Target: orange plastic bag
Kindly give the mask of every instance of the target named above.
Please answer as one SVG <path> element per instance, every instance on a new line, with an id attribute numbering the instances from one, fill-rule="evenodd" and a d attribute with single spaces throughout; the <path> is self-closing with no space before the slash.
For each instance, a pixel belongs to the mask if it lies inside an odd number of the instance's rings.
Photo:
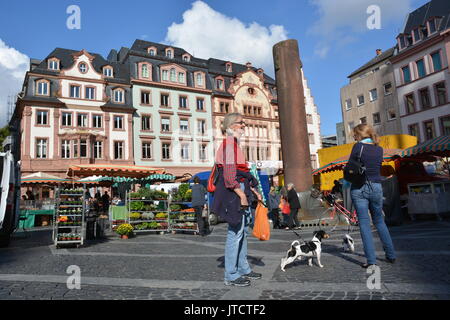
<path id="1" fill-rule="evenodd" d="M 255 221 L 253 231 L 252 235 L 262 241 L 266 241 L 270 239 L 270 225 L 268 217 L 268 209 L 263 205 L 259 202 L 256 209 L 255 214 Z"/>

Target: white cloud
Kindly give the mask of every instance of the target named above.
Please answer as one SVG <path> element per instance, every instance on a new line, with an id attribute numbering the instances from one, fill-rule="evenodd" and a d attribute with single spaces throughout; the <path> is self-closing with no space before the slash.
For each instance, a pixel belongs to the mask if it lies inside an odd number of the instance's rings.
<path id="1" fill-rule="evenodd" d="M 412 0 L 339 0 L 310 0 L 310 4 L 317 8 L 319 19 L 312 25 L 308 31 L 309 34 L 320 37 L 320 41 L 316 47 L 317 54 L 322 57 L 326 56 L 324 47 L 331 47 L 337 45 L 343 45 L 342 41 L 348 43 L 354 41 L 353 34 L 360 34 L 371 31 L 367 26 L 367 21 L 373 12 L 367 13 L 368 6 L 377 5 L 380 9 L 380 15 L 381 29 L 392 22 L 401 22 L 397 25 L 402 25 L 405 20 L 406 16 L 411 10 L 411 4 Z M 325 41 L 328 45 L 324 46 Z"/>
<path id="2" fill-rule="evenodd" d="M 0 39 L 0 112 L 0 127 L 4 126 L 8 120 L 7 117 L 8 108 L 7 104 L 9 95 L 15 96 L 21 90 L 25 74 L 29 66 L 29 58 L 24 54 L 13 48 L 9 47 Z"/>
<path id="3" fill-rule="evenodd" d="M 273 66 L 272 47 L 276 43 L 287 39 L 287 32 L 283 26 L 279 25 L 271 25 L 268 27 L 263 26 L 255 22 L 249 23 L 244 23 L 236 18 L 232 18 L 214 10 L 202 1 L 197 1 L 192 4 L 192 8 L 183 13 L 183 21 L 179 24 L 173 23 L 168 29 L 165 41 L 170 44 L 184 49 L 197 57 L 206 59 L 213 58 L 232 61 L 244 64 L 249 61 L 256 67 L 260 67 L 264 69 L 266 73 L 274 74 Z"/>

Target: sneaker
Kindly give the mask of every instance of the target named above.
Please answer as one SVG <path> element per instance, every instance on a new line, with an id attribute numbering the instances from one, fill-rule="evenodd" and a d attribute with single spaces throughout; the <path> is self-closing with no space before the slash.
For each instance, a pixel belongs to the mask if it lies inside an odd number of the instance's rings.
<path id="1" fill-rule="evenodd" d="M 241 276 L 247 279 L 253 280 L 257 280 L 262 278 L 262 274 L 258 273 L 252 271 L 248 274 Z"/>
<path id="2" fill-rule="evenodd" d="M 392 258 L 386 258 L 386 261 L 389 263 L 393 264 L 397 261 L 396 260 L 395 258 L 391 259 Z"/>
<path id="3" fill-rule="evenodd" d="M 235 286 L 242 287 L 249 286 L 250 284 L 250 280 L 246 279 L 242 277 L 239 278 L 233 281 L 226 281 L 224 282 L 226 286 Z"/>

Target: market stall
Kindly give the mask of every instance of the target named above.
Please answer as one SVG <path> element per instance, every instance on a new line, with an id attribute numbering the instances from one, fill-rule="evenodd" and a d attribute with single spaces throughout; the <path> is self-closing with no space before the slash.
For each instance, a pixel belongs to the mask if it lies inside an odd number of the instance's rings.
<path id="1" fill-rule="evenodd" d="M 424 142 L 412 147 L 408 148 L 397 153 L 402 159 L 420 161 L 436 161 L 439 157 L 443 164 L 442 170 L 438 174 L 425 176 L 428 178 L 421 181 L 417 181 L 418 179 L 412 180 L 407 184 L 408 198 L 408 213 L 414 221 L 416 214 L 432 214 L 436 215 L 438 219 L 441 219 L 440 214 L 450 212 L 450 188 L 449 165 L 448 157 L 450 157 L 450 135 L 445 135 Z"/>

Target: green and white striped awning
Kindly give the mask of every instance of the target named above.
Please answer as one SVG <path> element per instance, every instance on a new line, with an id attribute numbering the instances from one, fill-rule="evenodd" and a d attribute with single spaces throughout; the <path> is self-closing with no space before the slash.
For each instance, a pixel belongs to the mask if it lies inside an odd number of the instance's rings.
<path id="1" fill-rule="evenodd" d="M 422 155 L 431 155 L 442 156 L 446 157 L 450 156 L 450 135 L 444 135 L 424 142 L 412 147 L 408 148 L 397 153 L 401 157 L 412 157 Z"/>

